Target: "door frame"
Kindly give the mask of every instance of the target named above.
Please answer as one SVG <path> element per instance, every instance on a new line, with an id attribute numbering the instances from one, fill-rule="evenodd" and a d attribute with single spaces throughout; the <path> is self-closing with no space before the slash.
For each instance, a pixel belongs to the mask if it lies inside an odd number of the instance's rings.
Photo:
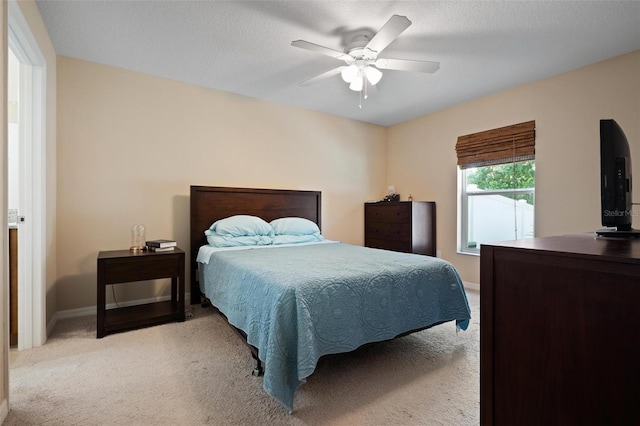
<path id="1" fill-rule="evenodd" d="M 9 0 L 8 5 L 8 44 L 21 63 L 20 70 L 20 139 L 26 149 L 20 150 L 20 177 L 21 192 L 19 216 L 23 216 L 27 219 L 18 226 L 18 350 L 44 345 L 46 338 L 46 223 L 46 118 L 45 114 L 46 96 L 46 61 L 16 0 Z"/>

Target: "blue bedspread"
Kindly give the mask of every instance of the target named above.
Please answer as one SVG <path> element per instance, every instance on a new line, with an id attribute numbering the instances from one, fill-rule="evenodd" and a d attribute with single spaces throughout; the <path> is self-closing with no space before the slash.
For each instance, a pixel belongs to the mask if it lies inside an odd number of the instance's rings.
<path id="1" fill-rule="evenodd" d="M 366 343 L 387 340 L 405 332 L 455 320 L 459 329 L 466 329 L 469 323 L 470 311 L 464 289 L 458 273 L 450 263 L 437 258 L 366 248 L 337 242 L 295 247 L 274 247 L 218 252 L 211 255 L 208 264 L 200 264 L 200 289 L 232 324 L 246 333 L 248 342 L 259 349 L 259 357 L 265 364 L 263 387 L 268 393 L 293 412 L 294 392 L 313 372 L 320 356 L 350 351 Z"/>

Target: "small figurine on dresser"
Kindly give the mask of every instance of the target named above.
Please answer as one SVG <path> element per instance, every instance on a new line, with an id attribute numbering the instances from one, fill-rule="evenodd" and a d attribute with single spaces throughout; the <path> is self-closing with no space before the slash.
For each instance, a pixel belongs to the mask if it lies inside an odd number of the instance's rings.
<path id="1" fill-rule="evenodd" d="M 393 186 L 389 186 L 387 195 L 384 197 L 384 201 L 386 201 L 391 202 L 391 201 L 395 202 L 400 200 L 400 195 L 395 191 L 395 187 Z"/>

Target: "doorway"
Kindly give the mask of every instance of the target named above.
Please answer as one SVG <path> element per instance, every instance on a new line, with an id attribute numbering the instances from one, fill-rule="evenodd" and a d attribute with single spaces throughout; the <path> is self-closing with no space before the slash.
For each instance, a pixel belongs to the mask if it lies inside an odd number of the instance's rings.
<path id="1" fill-rule="evenodd" d="M 8 199 L 11 218 L 15 220 L 17 231 L 17 348 L 20 350 L 42 345 L 46 341 L 45 264 L 46 207 L 45 188 L 46 166 L 45 121 L 45 81 L 46 72 L 44 58 L 17 1 L 8 1 L 9 83 L 9 114 L 14 114 L 9 119 L 8 191 Z"/>

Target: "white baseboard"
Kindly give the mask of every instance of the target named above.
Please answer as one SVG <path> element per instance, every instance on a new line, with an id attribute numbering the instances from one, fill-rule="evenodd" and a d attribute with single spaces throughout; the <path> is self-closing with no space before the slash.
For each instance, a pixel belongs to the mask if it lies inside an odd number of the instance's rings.
<path id="1" fill-rule="evenodd" d="M 467 291 L 468 290 L 474 291 L 479 293 L 480 291 L 480 285 L 475 283 L 465 282 L 463 282 L 464 287 Z"/>
<path id="2" fill-rule="evenodd" d="M 58 320 L 62 319 L 86 316 L 95 315 L 97 314 L 97 305 L 87 307 L 65 310 L 56 312 L 48 323 L 47 326 L 47 337 L 49 335 Z M 124 307 L 150 303 L 170 300 L 171 296 L 169 295 L 146 299 L 141 299 L 116 303 L 111 303 L 106 305 L 106 309 L 111 309 L 119 307 Z M 185 301 L 190 300 L 190 293 L 185 293 Z"/>
<path id="3" fill-rule="evenodd" d="M 0 405 L 0 424 L 1 424 L 5 421 L 7 417 L 9 412 L 8 405 L 8 400 L 5 398 Z"/>

